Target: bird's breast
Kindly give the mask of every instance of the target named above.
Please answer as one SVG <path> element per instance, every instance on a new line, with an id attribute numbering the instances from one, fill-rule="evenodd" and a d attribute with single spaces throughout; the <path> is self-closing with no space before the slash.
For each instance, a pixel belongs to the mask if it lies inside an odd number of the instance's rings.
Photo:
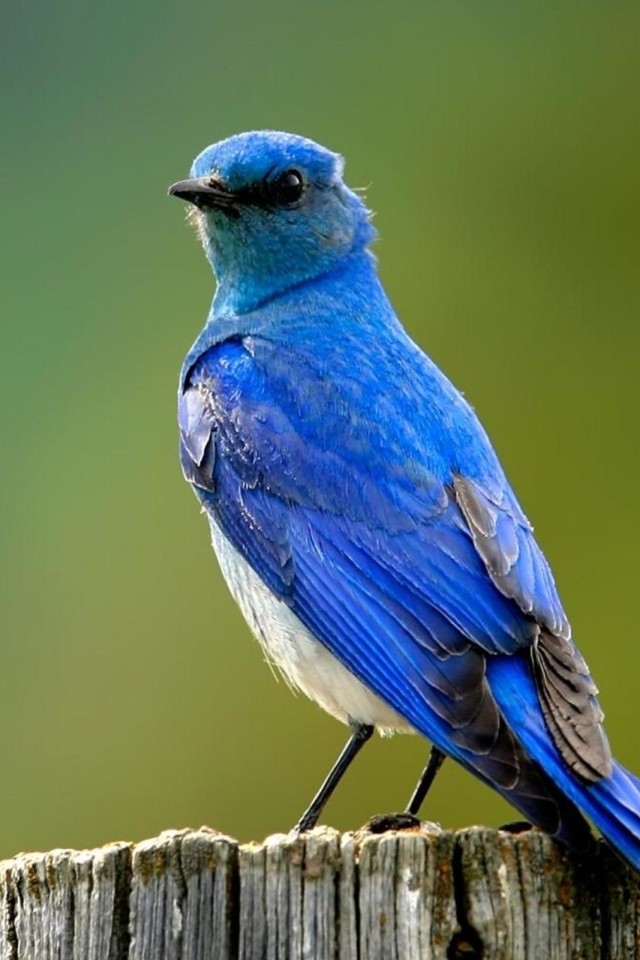
<path id="1" fill-rule="evenodd" d="M 250 628 L 259 641 L 268 662 L 279 670 L 292 688 L 300 690 L 334 717 L 346 723 L 350 720 L 375 726 L 381 733 L 411 732 L 411 728 L 401 716 L 373 693 L 323 646 L 288 607 L 272 593 L 221 531 L 215 519 L 209 515 L 213 546 L 223 575 L 231 592 Z"/>

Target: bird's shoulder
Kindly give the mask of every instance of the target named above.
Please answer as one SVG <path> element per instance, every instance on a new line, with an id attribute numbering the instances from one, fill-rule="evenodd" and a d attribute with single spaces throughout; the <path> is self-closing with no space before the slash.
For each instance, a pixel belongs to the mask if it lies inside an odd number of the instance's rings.
<path id="1" fill-rule="evenodd" d="M 409 387 L 418 377 L 397 378 L 397 360 L 386 351 L 364 349 L 358 338 L 343 336 L 339 344 L 326 344 L 320 331 L 313 342 L 307 337 L 276 338 L 259 334 L 236 334 L 206 347 L 185 370 L 179 396 L 181 436 L 188 456 L 199 465 L 204 456 L 207 436 L 214 439 L 218 457 L 232 463 L 247 484 L 265 483 L 272 492 L 292 500 L 330 510 L 373 517 L 382 512 L 391 524 L 394 508 L 407 516 L 418 514 L 424 518 L 444 506 L 443 484 L 450 478 L 450 464 L 445 439 L 447 425 L 425 396 L 410 398 Z M 423 417 L 414 416 L 418 403 L 423 406 Z"/>
<path id="2" fill-rule="evenodd" d="M 247 431 L 245 441 L 255 440 L 256 419 L 275 431 L 276 439 L 291 442 L 294 436 L 304 441 L 304 453 L 328 446 L 347 463 L 365 469 L 368 464 L 381 483 L 392 474 L 415 483 L 417 473 L 447 484 L 456 472 L 472 477 L 498 496 L 506 485 L 504 474 L 490 442 L 472 408 L 439 368 L 423 353 L 396 322 L 382 325 L 330 322 L 314 315 L 307 324 L 291 317 L 284 326 L 260 328 L 259 324 L 232 327 L 229 332 L 217 323 L 204 331 L 186 360 L 181 379 L 181 399 L 190 390 L 216 395 L 212 410 L 217 417 L 232 417 L 239 428 Z M 242 413 L 252 409 L 249 421 Z"/>

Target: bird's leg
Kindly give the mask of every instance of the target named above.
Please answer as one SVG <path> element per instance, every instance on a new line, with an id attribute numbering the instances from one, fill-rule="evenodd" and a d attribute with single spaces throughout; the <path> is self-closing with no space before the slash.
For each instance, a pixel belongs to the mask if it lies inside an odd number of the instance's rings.
<path id="1" fill-rule="evenodd" d="M 298 832 L 306 832 L 315 826 L 322 811 L 348 767 L 364 745 L 372 737 L 375 726 L 362 724 L 354 721 L 350 721 L 352 735 L 340 754 L 332 768 L 308 807 L 299 820 L 294 829 Z"/>
<path id="2" fill-rule="evenodd" d="M 436 747 L 432 746 L 428 761 L 418 781 L 406 808 L 405 813 L 417 816 L 430 788 L 431 787 L 440 768 L 445 759 L 445 755 Z"/>

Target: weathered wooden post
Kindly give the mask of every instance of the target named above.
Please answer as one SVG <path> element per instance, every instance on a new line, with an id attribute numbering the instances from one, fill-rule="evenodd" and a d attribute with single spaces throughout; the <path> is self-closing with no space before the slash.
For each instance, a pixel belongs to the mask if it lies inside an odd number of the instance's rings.
<path id="1" fill-rule="evenodd" d="M 629 960 L 640 957 L 640 890 L 637 878 L 600 845 L 595 855 L 579 857 L 534 830 L 518 835 L 478 827 L 451 833 L 424 825 L 423 829 L 374 835 L 366 832 L 342 834 L 322 827 L 303 837 L 276 835 L 260 843 L 242 844 L 209 830 L 168 832 L 139 844 L 115 843 L 94 851 L 60 851 L 22 855 L 0 864 L 0 960 L 289 960 L 520 960 Z"/>

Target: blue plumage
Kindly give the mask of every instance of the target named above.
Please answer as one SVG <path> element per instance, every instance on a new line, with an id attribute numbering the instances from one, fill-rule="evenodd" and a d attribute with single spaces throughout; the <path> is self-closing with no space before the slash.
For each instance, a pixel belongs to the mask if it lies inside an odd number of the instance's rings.
<path id="1" fill-rule="evenodd" d="M 574 843 L 585 843 L 586 827 L 576 808 L 582 809 L 633 865 L 640 868 L 640 789 L 637 781 L 611 761 L 593 681 L 573 642 L 553 578 L 485 433 L 467 402 L 402 329 L 378 280 L 369 246 L 373 233 L 363 201 L 343 184 L 341 159 L 309 141 L 286 134 L 257 133 L 238 136 L 207 149 L 194 163 L 191 178 L 171 188 L 194 205 L 196 224 L 219 283 L 208 322 L 185 361 L 180 381 L 179 410 L 182 467 L 209 516 L 223 570 L 255 632 L 292 680 L 333 713 L 356 724 L 391 726 L 390 715 L 422 734 L 498 790 L 541 827 Z"/>

